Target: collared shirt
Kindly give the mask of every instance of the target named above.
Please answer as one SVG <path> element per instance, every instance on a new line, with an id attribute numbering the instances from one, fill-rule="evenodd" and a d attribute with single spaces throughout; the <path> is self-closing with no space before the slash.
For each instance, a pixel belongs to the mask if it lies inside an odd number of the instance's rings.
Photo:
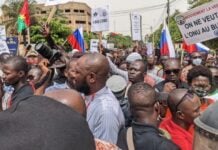
<path id="1" fill-rule="evenodd" d="M 70 89 L 70 88 L 66 82 L 64 83 L 59 83 L 53 82 L 53 85 L 48 87 L 45 89 L 45 93 L 48 92 L 55 90 L 64 89 Z"/>
<path id="2" fill-rule="evenodd" d="M 94 94 L 89 96 L 86 96 L 85 99 L 87 107 L 87 121 L 92 132 L 95 138 L 101 139 L 114 144 L 117 142 L 118 133 L 121 127 L 123 127 L 125 122 L 124 119 L 123 113 L 120 106 L 118 101 L 113 94 L 109 88 L 105 87 L 100 90 Z"/>
<path id="3" fill-rule="evenodd" d="M 182 150 L 192 150 L 193 140 L 193 135 L 188 131 L 187 131 L 175 123 L 174 123 L 172 119 L 168 119 L 164 120 L 160 125 L 160 128 L 166 130 L 171 136 L 173 142 L 178 145 L 181 149 Z"/>

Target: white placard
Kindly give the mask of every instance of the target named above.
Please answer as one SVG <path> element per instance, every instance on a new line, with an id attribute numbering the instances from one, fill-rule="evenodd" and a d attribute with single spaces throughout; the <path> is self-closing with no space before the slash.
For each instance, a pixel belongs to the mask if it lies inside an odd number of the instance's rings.
<path id="1" fill-rule="evenodd" d="M 91 31 L 93 32 L 108 31 L 109 29 L 109 6 L 103 6 L 105 7 L 101 7 L 93 9 L 92 10 L 91 25 Z"/>
<path id="2" fill-rule="evenodd" d="M 46 0 L 45 5 L 46 6 L 56 5 L 61 4 L 67 3 L 68 2 L 72 0 Z"/>
<path id="3" fill-rule="evenodd" d="M 147 55 L 152 55 L 153 53 L 153 43 L 152 42 L 148 42 L 147 44 L 146 42 L 147 51 Z"/>
<path id="4" fill-rule="evenodd" d="M 97 39 L 91 39 L 90 42 L 90 51 L 93 52 L 98 52 L 98 48 L 99 40 Z M 106 49 L 107 45 L 107 40 L 102 40 L 102 44 Z"/>
<path id="5" fill-rule="evenodd" d="M 0 40 L 0 54 L 5 53 L 10 53 L 7 45 L 6 41 Z"/>
<path id="6" fill-rule="evenodd" d="M 6 29 L 4 25 L 0 25 L 0 40 L 4 40 L 5 42 L 6 38 Z"/>
<path id="7" fill-rule="evenodd" d="M 218 2 L 217 0 L 210 3 L 205 4 L 191 10 L 185 13 L 177 15 L 175 18 L 175 19 L 180 30 L 182 34 L 183 38 L 187 44 L 193 44 L 211 39 L 216 38 L 218 37 Z"/>
<path id="8" fill-rule="evenodd" d="M 142 37 L 141 30 L 142 32 L 141 27 L 141 15 L 140 15 L 136 13 L 132 13 L 130 14 L 131 26 L 132 40 L 134 40 L 138 41 L 142 40 Z"/>

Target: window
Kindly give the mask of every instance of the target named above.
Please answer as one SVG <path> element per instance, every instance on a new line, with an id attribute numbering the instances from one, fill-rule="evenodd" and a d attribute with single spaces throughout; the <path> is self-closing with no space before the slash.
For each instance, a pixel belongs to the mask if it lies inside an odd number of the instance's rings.
<path id="1" fill-rule="evenodd" d="M 84 10 L 80 10 L 80 13 L 84 13 Z"/>
<path id="2" fill-rule="evenodd" d="M 41 11 L 41 14 L 46 14 L 46 11 Z"/>
<path id="3" fill-rule="evenodd" d="M 69 9 L 65 9 L 65 12 L 68 13 L 72 10 Z"/>
<path id="4" fill-rule="evenodd" d="M 76 24 L 86 24 L 86 21 L 76 20 Z"/>
<path id="5" fill-rule="evenodd" d="M 67 22 L 70 24 L 73 22 L 70 20 Z"/>
<path id="6" fill-rule="evenodd" d="M 91 25 L 91 22 L 87 23 L 90 25 Z"/>
<path id="7" fill-rule="evenodd" d="M 74 9 L 74 12 L 78 13 L 79 11 L 80 10 Z"/>
<path id="8" fill-rule="evenodd" d="M 91 15 L 88 11 L 87 14 L 88 16 L 92 16 Z"/>

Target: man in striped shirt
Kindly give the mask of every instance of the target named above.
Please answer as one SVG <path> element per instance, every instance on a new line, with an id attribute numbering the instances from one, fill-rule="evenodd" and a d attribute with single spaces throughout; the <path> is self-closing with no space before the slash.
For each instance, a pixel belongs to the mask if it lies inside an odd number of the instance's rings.
<path id="1" fill-rule="evenodd" d="M 87 54 L 83 56 L 77 60 L 77 64 L 75 70 L 75 89 L 82 93 L 84 93 L 87 110 L 87 120 L 90 128 L 96 139 L 97 138 L 115 144 L 117 141 L 118 133 L 121 127 L 124 126 L 124 117 L 118 101 L 109 88 L 105 86 L 109 71 L 109 65 L 107 59 L 103 55 L 96 53 L 91 54 Z"/>

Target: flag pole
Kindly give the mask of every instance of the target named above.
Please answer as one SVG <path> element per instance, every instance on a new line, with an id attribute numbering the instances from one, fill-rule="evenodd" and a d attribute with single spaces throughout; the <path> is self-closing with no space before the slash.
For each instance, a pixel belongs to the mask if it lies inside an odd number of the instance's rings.
<path id="1" fill-rule="evenodd" d="M 184 50 L 182 48 L 181 57 L 180 64 L 182 65 L 183 60 L 184 56 Z"/>
<path id="2" fill-rule="evenodd" d="M 27 28 L 28 40 L 28 44 L 30 44 L 30 28 Z"/>

